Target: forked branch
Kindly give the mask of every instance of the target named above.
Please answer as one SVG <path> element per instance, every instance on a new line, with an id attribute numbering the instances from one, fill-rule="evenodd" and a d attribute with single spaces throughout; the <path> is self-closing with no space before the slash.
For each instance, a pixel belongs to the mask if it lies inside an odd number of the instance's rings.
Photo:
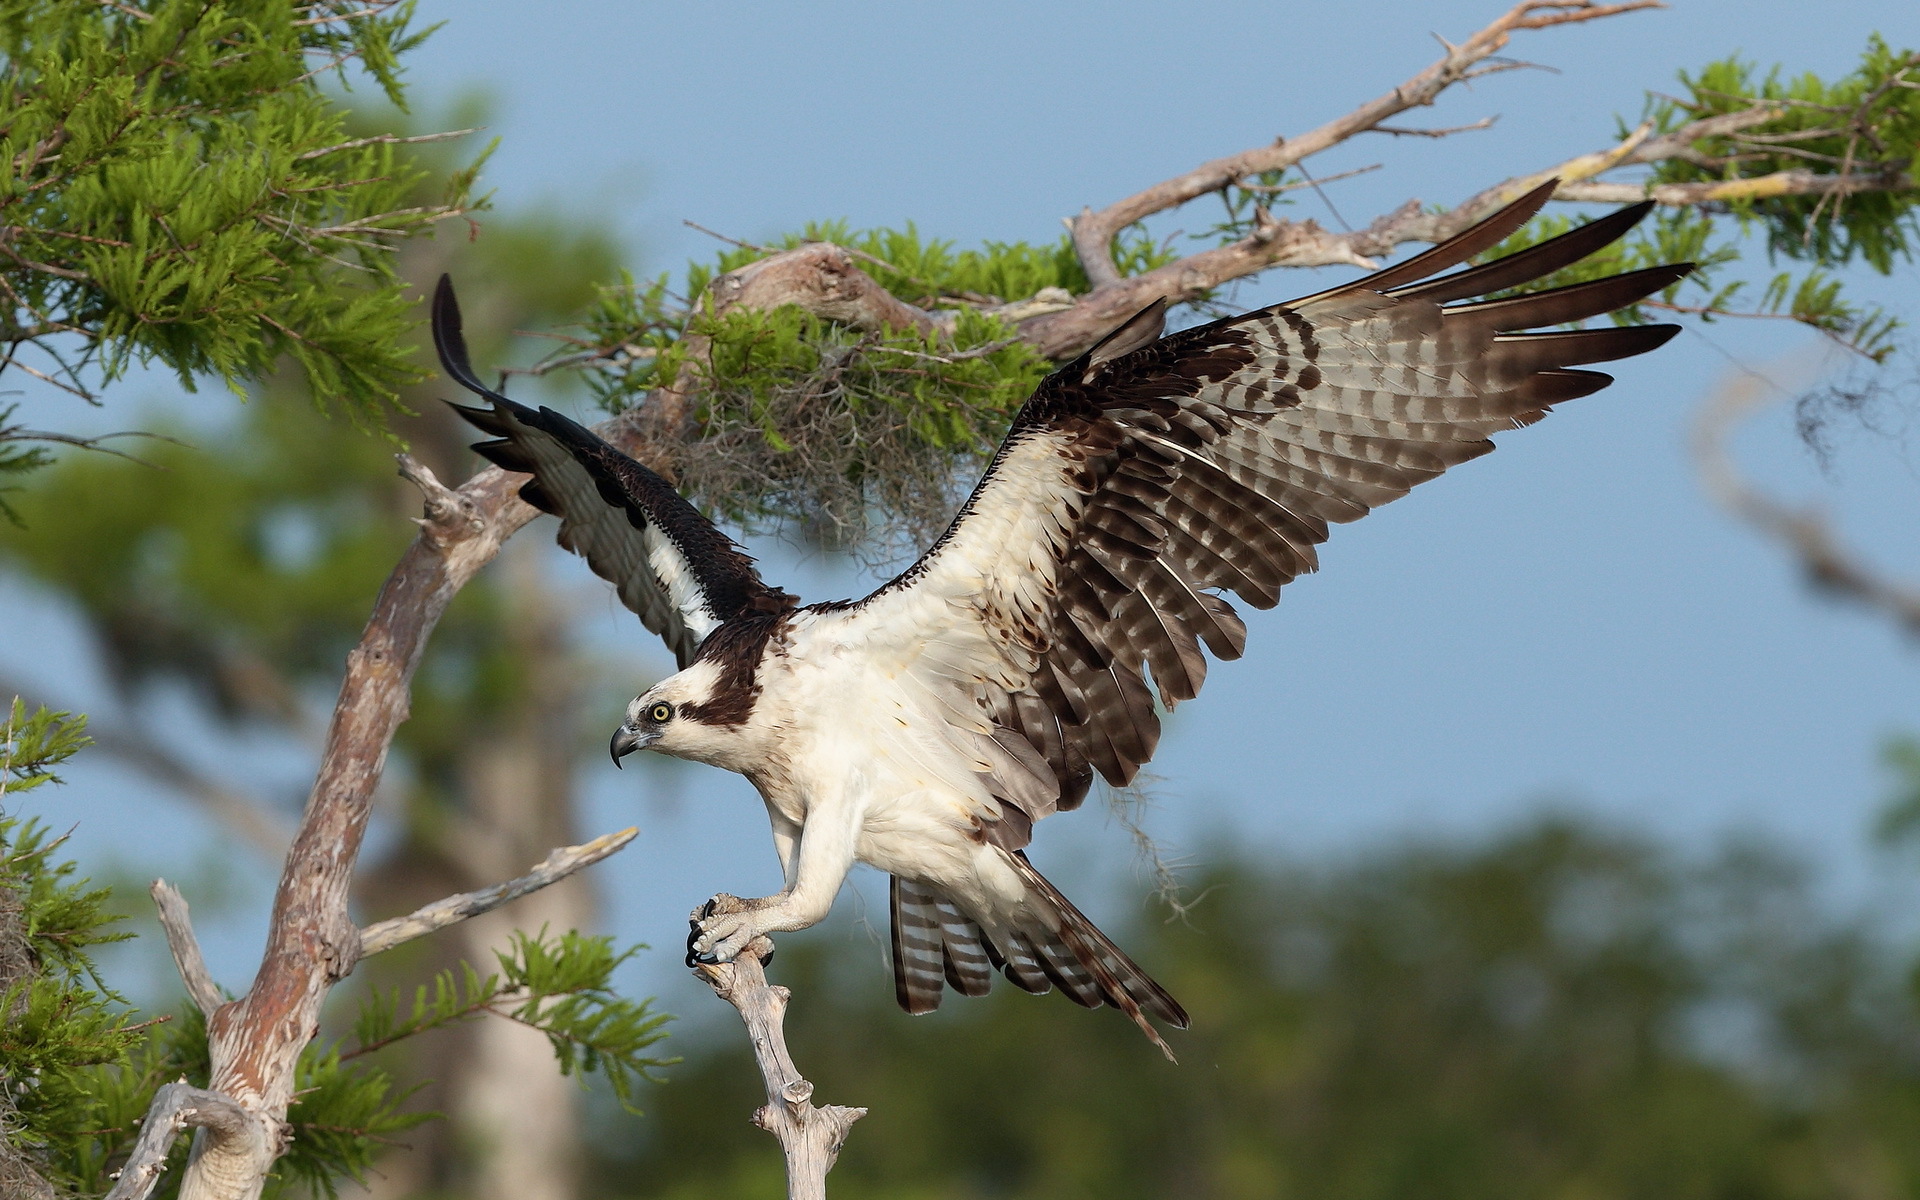
<path id="1" fill-rule="evenodd" d="M 276 891 L 266 950 L 250 989 L 237 1000 L 223 1001 L 208 976 L 177 893 L 161 884 L 155 892 L 177 962 L 195 1002 L 208 1011 L 210 1086 L 203 1091 L 172 1085 L 156 1095 L 134 1160 L 113 1195 L 143 1197 L 153 1185 L 175 1132 L 191 1124 L 209 1129 L 188 1162 L 181 1188 L 182 1200 L 254 1200 L 283 1150 L 300 1052 L 316 1031 L 320 1006 L 331 987 L 350 973 L 370 943 L 379 949 L 504 902 L 596 861 L 632 840 L 627 832 L 550 856 L 532 875 L 477 895 L 461 896 L 363 934 L 348 917 L 348 889 L 388 747 L 408 708 L 409 683 L 433 628 L 458 589 L 498 552 L 501 542 L 534 514 L 515 494 L 517 480 L 496 468 L 483 471 L 459 489 L 446 489 L 424 467 L 405 459 L 401 472 L 420 486 L 427 500 L 423 529 L 380 593 L 359 644 L 351 653 L 316 781 Z"/>
<path id="2" fill-rule="evenodd" d="M 1112 239 L 1131 224 L 1229 186 L 1246 177 L 1285 169 L 1369 130 L 1412 108 L 1429 105 L 1449 87 L 1506 68 L 1512 64 L 1487 62 L 1507 46 L 1514 31 L 1590 21 L 1638 10 L 1663 7 L 1659 0 L 1629 0 L 1625 3 L 1602 4 L 1587 0 L 1525 0 L 1457 46 L 1443 42 L 1447 53 L 1426 69 L 1386 93 L 1309 132 L 1206 163 L 1097 211 L 1085 210 L 1070 223 L 1075 250 L 1096 290 L 1120 282 L 1111 254 Z"/>
<path id="3" fill-rule="evenodd" d="M 833 1105 L 815 1107 L 810 1100 L 815 1086 L 800 1074 L 786 1047 L 783 1024 L 790 993 L 785 987 L 767 984 L 762 963 L 774 953 L 770 939 L 755 938 L 732 962 L 695 966 L 695 974 L 742 1015 L 767 1094 L 767 1103 L 752 1115 L 753 1124 L 776 1135 L 786 1156 L 789 1200 L 824 1200 L 826 1178 L 853 1123 L 868 1113 L 866 1109 Z"/>

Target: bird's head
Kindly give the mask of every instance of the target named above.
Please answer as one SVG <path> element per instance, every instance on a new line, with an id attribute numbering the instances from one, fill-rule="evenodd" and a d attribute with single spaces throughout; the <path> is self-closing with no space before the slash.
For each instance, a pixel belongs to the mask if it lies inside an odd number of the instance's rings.
<path id="1" fill-rule="evenodd" d="M 739 770 L 733 761 L 742 751 L 736 723 L 725 721 L 718 693 L 720 681 L 712 663 L 697 663 L 636 697 L 628 706 L 625 721 L 614 731 L 609 750 L 617 767 L 625 754 L 644 749 Z"/>

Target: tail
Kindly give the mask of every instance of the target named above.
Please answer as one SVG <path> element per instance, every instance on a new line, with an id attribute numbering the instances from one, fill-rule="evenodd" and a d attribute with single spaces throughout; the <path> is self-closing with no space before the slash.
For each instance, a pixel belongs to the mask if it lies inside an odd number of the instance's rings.
<path id="1" fill-rule="evenodd" d="M 1008 859 L 1027 887 L 1029 900 L 1019 925 L 989 935 L 951 901 L 926 885 L 894 876 L 891 887 L 896 995 L 903 1010 L 918 1014 L 938 1008 L 945 984 L 968 996 L 986 995 L 991 983 L 991 968 L 999 968 L 1016 986 L 1039 995 L 1057 986 L 1073 1001 L 1091 1009 L 1108 1003 L 1124 1012 L 1169 1059 L 1175 1056 L 1145 1015 L 1149 1013 L 1175 1028 L 1187 1029 L 1190 1019 L 1180 1004 L 1096 927 L 1016 850 Z"/>

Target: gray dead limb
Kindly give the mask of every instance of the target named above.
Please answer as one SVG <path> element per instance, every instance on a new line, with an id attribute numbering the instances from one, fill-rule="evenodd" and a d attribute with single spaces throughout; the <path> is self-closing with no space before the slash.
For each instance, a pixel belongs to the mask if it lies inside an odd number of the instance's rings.
<path id="1" fill-rule="evenodd" d="M 198 1158 L 204 1145 L 221 1144 L 246 1156 L 265 1133 L 253 1115 L 229 1096 L 177 1082 L 160 1087 L 143 1121 L 141 1132 L 128 1161 L 116 1175 L 116 1182 L 105 1200 L 145 1200 L 161 1177 L 166 1160 L 178 1135 L 188 1127 L 205 1130 L 205 1137 L 193 1154 Z"/>
<path id="2" fill-rule="evenodd" d="M 225 1000 L 210 974 L 191 924 L 189 905 L 179 891 L 163 879 L 156 879 L 149 887 L 171 955 L 190 997 L 203 1014 L 210 1019 Z"/>
<path id="3" fill-rule="evenodd" d="M 774 950 L 769 938 L 757 937 L 731 962 L 695 966 L 695 974 L 740 1013 L 749 1034 L 756 1061 L 764 1082 L 768 1102 L 753 1114 L 752 1122 L 777 1136 L 786 1158 L 789 1200 L 825 1200 L 825 1180 L 854 1122 L 867 1114 L 868 1109 L 835 1105 L 816 1107 L 811 1102 L 814 1086 L 800 1074 L 786 1047 L 783 1026 L 790 990 L 767 982 L 762 963 Z"/>
<path id="4" fill-rule="evenodd" d="M 584 844 L 555 850 L 526 875 L 492 887 L 452 896 L 421 908 L 408 915 L 370 925 L 361 931 L 361 957 L 371 956 L 453 924 L 473 917 L 557 882 L 621 850 L 637 836 L 637 828 L 630 828 L 602 836 Z"/>
<path id="5" fill-rule="evenodd" d="M 145 1197 L 164 1168 L 167 1148 L 182 1127 L 203 1128 L 181 1179 L 181 1200 L 257 1200 L 290 1135 L 285 1118 L 293 1097 L 300 1052 L 315 1034 L 320 1007 L 332 986 L 352 972 L 369 941 L 349 918 L 348 898 L 352 875 L 391 739 L 408 712 L 411 679 L 433 628 L 459 588 L 496 555 L 505 538 L 535 515 L 516 495 L 518 479 L 496 468 L 482 472 L 459 489 L 447 489 L 420 465 L 403 459 L 402 472 L 422 489 L 427 504 L 420 534 L 382 588 L 359 644 L 350 652 L 315 784 L 282 871 L 261 963 L 246 994 L 223 1001 L 200 956 L 184 902 L 171 887 L 159 883 L 154 892 L 177 964 L 195 1002 L 208 1012 L 209 1088 L 170 1085 L 155 1094 L 134 1159 L 113 1191 L 114 1200 Z M 496 906 L 601 859 L 631 841 L 630 830 L 552 855 L 532 875 L 473 895 L 457 897 L 372 931 L 374 945 L 381 948 Z"/>

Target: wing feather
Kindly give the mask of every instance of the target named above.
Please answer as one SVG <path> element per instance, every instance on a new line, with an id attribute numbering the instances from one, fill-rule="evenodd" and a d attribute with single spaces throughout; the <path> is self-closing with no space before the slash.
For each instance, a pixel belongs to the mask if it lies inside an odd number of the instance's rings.
<path id="1" fill-rule="evenodd" d="M 701 641 L 722 622 L 741 613 L 792 607 L 793 598 L 762 583 L 751 559 L 658 475 L 561 413 L 517 403 L 480 382 L 471 367 L 462 332 L 458 305 L 449 278 L 442 276 L 433 303 L 433 335 L 444 370 L 456 383 L 489 401 L 490 407 L 451 406 L 494 440 L 477 444 L 475 450 L 497 466 L 534 476 L 520 488 L 520 496 L 539 510 L 561 517 L 559 544 L 583 556 L 595 573 L 614 584 L 622 602 L 667 643 L 683 668 L 692 661 Z"/>
<path id="2" fill-rule="evenodd" d="M 1001 734 L 1023 738 L 1061 783 L 1057 799 L 1024 810 L 1031 819 L 1078 805 L 1094 772 L 1124 785 L 1154 752 L 1160 729 L 1149 674 L 1168 706 L 1196 695 L 1206 678 L 1206 655 L 1238 657 L 1246 628 L 1220 591 L 1263 609 L 1298 575 L 1312 571 L 1331 524 L 1350 522 L 1449 468 L 1492 450 L 1491 435 L 1537 421 L 1551 405 L 1599 390 L 1611 378 L 1576 366 L 1646 353 L 1668 340 L 1675 326 L 1537 330 L 1601 315 L 1669 286 L 1691 269 L 1685 264 L 1650 268 L 1557 289 L 1479 300 L 1548 275 L 1610 244 L 1646 214 L 1644 205 L 1622 210 L 1513 255 L 1436 277 L 1484 252 L 1526 223 L 1552 191 L 1548 184 L 1450 241 L 1356 283 L 1142 344 L 1160 314 L 1144 311 L 1106 343 L 1050 376 L 1022 409 L 982 481 L 948 532 L 906 573 L 840 614 L 859 641 L 903 673 L 926 672 L 963 686 Z M 1038 973 L 1085 1002 L 1094 984 L 1063 965 L 1047 944 L 1000 946 L 1030 984 Z M 933 652 L 928 645 L 956 621 L 978 634 Z"/>

